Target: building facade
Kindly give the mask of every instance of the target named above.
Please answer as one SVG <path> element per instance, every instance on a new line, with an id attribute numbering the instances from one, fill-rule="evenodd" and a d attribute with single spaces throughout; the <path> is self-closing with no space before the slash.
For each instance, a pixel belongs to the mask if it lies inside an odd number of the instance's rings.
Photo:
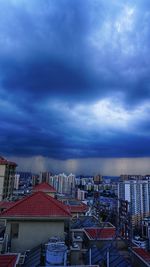
<path id="1" fill-rule="evenodd" d="M 14 184 L 15 175 L 15 171 L 17 166 L 17 164 L 13 162 L 7 160 L 2 157 L 0 157 L 0 201 L 6 199 L 8 199 L 12 196 Z"/>
<path id="2" fill-rule="evenodd" d="M 58 193 L 74 196 L 75 194 L 75 175 L 71 174 L 67 176 L 66 174 L 62 173 L 62 174 L 51 176 L 49 179 L 49 184 L 50 184 L 55 188 Z"/>
<path id="3" fill-rule="evenodd" d="M 118 198 L 129 202 L 129 211 L 131 218 L 131 224 L 134 225 L 140 225 L 143 218 L 150 215 L 150 181 L 148 178 L 147 180 L 145 179 L 142 180 L 138 179 L 134 179 L 132 180 L 123 180 L 119 182 L 118 187 Z"/>
<path id="4" fill-rule="evenodd" d="M 71 218 L 71 214 L 68 207 L 62 203 L 55 199 L 45 193 L 39 191 L 27 196 L 19 201 L 15 202 L 11 207 L 3 211 L 0 216 L 0 221 L 6 221 L 6 226 L 3 243 L 7 239 L 5 246 L 6 251 L 15 252 L 19 253 L 28 250 L 30 250 L 39 245 L 48 242 L 49 238 L 56 236 L 63 239 L 65 238 L 65 223 Z"/>

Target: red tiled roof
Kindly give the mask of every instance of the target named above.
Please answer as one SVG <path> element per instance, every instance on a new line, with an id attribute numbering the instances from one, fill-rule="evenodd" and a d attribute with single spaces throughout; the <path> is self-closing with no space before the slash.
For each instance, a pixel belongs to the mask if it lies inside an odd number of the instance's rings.
<path id="1" fill-rule="evenodd" d="M 54 187 L 49 184 L 45 182 L 42 183 L 37 185 L 33 188 L 33 192 L 41 191 L 44 192 L 54 192 L 55 194 L 56 191 Z"/>
<path id="2" fill-rule="evenodd" d="M 85 228 L 85 231 L 89 238 L 92 239 L 110 239 L 114 238 L 115 234 L 115 230 L 116 230 L 114 226 L 114 228 L 112 227 L 108 227 L 106 228 Z"/>
<path id="3" fill-rule="evenodd" d="M 150 264 L 150 253 L 139 247 L 133 247 L 132 250 L 134 252 L 146 262 L 149 264 Z"/>
<path id="4" fill-rule="evenodd" d="M 6 218 L 11 217 L 26 217 L 30 218 L 37 217 L 70 217 L 71 215 L 69 210 L 64 204 L 43 192 L 36 192 L 26 197 L 17 202 L 12 206 L 6 210 L 1 213 L 0 217 Z"/>
<path id="5" fill-rule="evenodd" d="M 10 207 L 16 203 L 14 202 L 4 201 L 0 201 L 0 208 L 2 208 L 6 209 Z"/>
<path id="6" fill-rule="evenodd" d="M 9 161 L 2 157 L 0 157 L 0 165 L 10 165 L 17 166 L 17 164 L 13 162 Z"/>
<path id="7" fill-rule="evenodd" d="M 87 211 L 88 210 L 88 206 L 82 203 L 78 205 L 68 205 L 68 206 L 70 209 L 71 213 L 76 213 L 74 212 L 82 213 Z"/>
<path id="8" fill-rule="evenodd" d="M 0 255 L 0 267 L 14 267 L 16 263 L 17 259 L 17 255 L 8 255 L 4 254 L 6 255 Z"/>

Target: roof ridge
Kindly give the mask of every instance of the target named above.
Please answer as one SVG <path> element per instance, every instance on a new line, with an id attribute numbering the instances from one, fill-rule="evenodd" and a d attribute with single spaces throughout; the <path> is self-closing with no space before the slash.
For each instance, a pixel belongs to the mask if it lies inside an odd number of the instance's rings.
<path id="1" fill-rule="evenodd" d="M 31 198 L 33 195 L 34 194 L 39 192 L 36 192 L 32 194 L 24 197 L 21 199 L 15 202 L 14 201 L 14 206 L 12 203 L 12 206 L 7 208 L 6 210 L 2 211 L 0 215 L 3 215 L 6 211 L 10 210 L 9 211 L 15 207 L 19 204 L 22 203 L 27 199 Z"/>
<path id="2" fill-rule="evenodd" d="M 40 183 L 36 185 L 35 186 L 35 187 L 43 184 L 50 185 L 48 182 L 42 182 Z"/>
<path id="3" fill-rule="evenodd" d="M 67 207 L 62 203 L 52 197 L 41 191 L 37 191 L 39 192 L 35 192 L 30 195 L 25 197 L 18 201 L 13 205 L 7 209 L 3 211 L 0 215 L 0 217 L 7 216 L 7 214 L 11 214 L 16 209 L 20 209 L 21 205 L 27 206 L 26 205 L 26 204 L 29 200 L 30 203 L 33 203 L 39 199 L 39 201 L 41 196 L 41 201 L 48 201 L 48 205 L 50 208 L 51 204 L 53 206 L 55 206 L 54 210 L 59 210 L 59 214 L 60 212 L 64 214 L 66 215 L 64 216 L 71 216 L 71 214 Z"/>
<path id="4" fill-rule="evenodd" d="M 51 189 L 57 190 L 53 187 L 55 186 L 53 186 L 47 182 L 42 182 L 42 183 L 35 185 L 33 189 L 37 189 L 36 188 L 41 186 L 42 185 L 48 185 L 46 186 L 53 188 Z"/>
<path id="5" fill-rule="evenodd" d="M 66 212 L 68 212 L 69 216 L 70 214 L 68 209 L 67 211 L 67 205 L 64 204 L 60 201 L 54 198 L 49 195 L 48 195 L 43 192 L 40 191 L 36 193 L 42 193 L 45 198 L 50 199 L 51 199 L 54 204 L 57 204 L 55 205 L 62 209 Z M 66 206 L 66 210 L 65 208 Z"/>
<path id="6" fill-rule="evenodd" d="M 13 257 L 11 259 L 10 257 L 8 264 L 9 264 L 13 263 L 11 262 L 15 260 L 15 262 L 17 258 L 16 255 L 10 255 L 8 255 Z M 8 265 L 8 266 L 9 266 L 10 265 Z"/>

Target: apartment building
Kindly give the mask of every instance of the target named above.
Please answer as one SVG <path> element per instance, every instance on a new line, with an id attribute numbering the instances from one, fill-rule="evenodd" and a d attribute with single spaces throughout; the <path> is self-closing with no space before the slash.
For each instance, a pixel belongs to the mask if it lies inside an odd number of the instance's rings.
<path id="1" fill-rule="evenodd" d="M 17 165 L 16 163 L 9 161 L 2 157 L 0 157 L 0 201 L 5 199 L 9 199 L 12 195 L 14 185 L 15 173 L 15 172 Z"/>
<path id="2" fill-rule="evenodd" d="M 57 192 L 62 194 L 73 195 L 74 197 L 75 193 L 75 175 L 71 174 L 67 175 L 63 173 L 62 174 L 51 176 L 49 179 L 49 183 L 55 188 Z"/>
<path id="3" fill-rule="evenodd" d="M 141 179 L 137 179 L 127 180 L 123 180 L 118 183 L 118 198 L 129 202 L 129 212 L 131 217 L 131 221 L 132 225 L 140 225 L 143 218 L 150 215 L 150 180 L 145 178 Z"/>

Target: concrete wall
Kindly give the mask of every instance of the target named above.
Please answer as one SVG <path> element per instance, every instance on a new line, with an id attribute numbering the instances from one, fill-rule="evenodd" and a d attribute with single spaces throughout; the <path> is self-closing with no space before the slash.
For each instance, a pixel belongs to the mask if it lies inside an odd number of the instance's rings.
<path id="1" fill-rule="evenodd" d="M 0 178 L 1 176 L 4 177 L 5 173 L 5 165 L 0 165 Z"/>
<path id="2" fill-rule="evenodd" d="M 57 236 L 64 237 L 64 222 L 62 221 L 48 221 L 50 222 L 39 221 L 33 222 L 35 221 L 20 221 L 19 224 L 19 231 L 18 238 L 12 238 L 11 241 L 11 252 L 22 252 L 26 250 L 31 249 L 36 246 L 42 243 L 46 243 L 49 239 L 51 237 L 56 235 Z M 8 221 L 7 223 L 6 230 L 6 234 L 7 232 L 10 237 L 11 231 L 11 223 L 17 223 L 17 221 L 15 222 Z"/>
<path id="3" fill-rule="evenodd" d="M 82 253 L 80 249 L 71 249 L 70 252 L 70 265 L 79 265 L 82 263 L 80 262 L 81 260 Z"/>

